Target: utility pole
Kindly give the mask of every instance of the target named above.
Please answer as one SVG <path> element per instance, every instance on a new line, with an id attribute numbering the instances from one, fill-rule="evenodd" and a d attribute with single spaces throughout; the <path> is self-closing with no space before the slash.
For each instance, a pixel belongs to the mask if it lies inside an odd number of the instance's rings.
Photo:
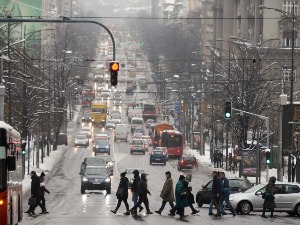
<path id="1" fill-rule="evenodd" d="M 8 122 L 11 126 L 12 124 L 12 101 L 11 84 L 11 61 L 10 63 L 11 57 L 10 39 L 10 28 L 11 23 L 9 21 L 8 23 L 8 38 L 7 42 L 8 48 Z"/>
<path id="2" fill-rule="evenodd" d="M 5 91 L 5 87 L 2 82 L 3 72 L 3 58 L 1 58 L 1 63 L 0 67 L 1 65 L 0 74 L 0 121 L 4 121 L 4 105 Z"/>

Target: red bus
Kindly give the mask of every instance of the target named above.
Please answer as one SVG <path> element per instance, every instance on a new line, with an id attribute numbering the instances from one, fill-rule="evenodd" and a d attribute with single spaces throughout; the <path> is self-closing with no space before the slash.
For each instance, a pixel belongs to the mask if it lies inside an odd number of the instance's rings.
<path id="1" fill-rule="evenodd" d="M 153 102 L 144 102 L 142 106 L 143 110 L 142 116 L 144 120 L 151 119 L 152 119 L 156 120 L 156 116 L 157 112 L 156 111 L 156 104 Z"/>
<path id="2" fill-rule="evenodd" d="M 183 134 L 177 131 L 171 130 L 165 130 L 161 132 L 161 136 L 160 140 L 159 147 L 166 147 L 169 156 L 181 157 L 183 154 L 184 143 L 184 139 Z"/>
<path id="3" fill-rule="evenodd" d="M 22 207 L 22 166 L 21 139 L 20 134 L 13 128 L 9 125 L 2 121 L 0 121 L 0 217 L 1 225 L 5 225 L 18 224 L 22 219 L 23 214 Z"/>

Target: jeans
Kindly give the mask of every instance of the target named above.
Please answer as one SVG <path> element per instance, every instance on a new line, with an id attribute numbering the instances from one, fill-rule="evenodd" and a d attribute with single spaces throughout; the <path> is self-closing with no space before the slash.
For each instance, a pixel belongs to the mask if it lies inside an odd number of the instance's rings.
<path id="1" fill-rule="evenodd" d="M 139 208 L 141 204 L 144 203 L 144 204 L 146 208 L 147 212 L 150 211 L 149 206 L 149 202 L 147 196 L 148 195 L 139 195 L 139 198 L 137 204 L 135 204 L 133 208 L 130 210 L 136 210 L 138 206 Z"/>
<path id="2" fill-rule="evenodd" d="M 220 217 L 221 213 L 220 202 L 220 197 L 213 197 L 212 199 L 212 203 L 215 207 L 217 210 L 217 215 L 219 215 Z"/>
<path id="3" fill-rule="evenodd" d="M 224 200 L 226 204 L 229 208 L 232 213 L 232 214 L 236 214 L 236 212 L 232 205 L 231 204 L 229 200 L 229 199 L 230 194 L 228 193 L 223 193 L 222 197 L 221 206 L 221 212 L 224 213 L 223 201 L 224 203 Z"/>
<path id="4" fill-rule="evenodd" d="M 163 200 L 162 203 L 162 204 L 159 210 L 157 211 L 162 212 L 167 202 L 168 201 Z M 174 203 L 173 202 L 169 202 L 169 204 L 173 210 L 174 207 Z"/>
<path id="5" fill-rule="evenodd" d="M 139 196 L 137 192 L 132 192 L 132 200 L 135 206 L 137 204 Z M 140 204 L 139 208 L 141 209 L 142 207 Z"/>
<path id="6" fill-rule="evenodd" d="M 209 207 L 209 213 L 212 214 L 213 212 L 213 204 L 211 200 Z"/>

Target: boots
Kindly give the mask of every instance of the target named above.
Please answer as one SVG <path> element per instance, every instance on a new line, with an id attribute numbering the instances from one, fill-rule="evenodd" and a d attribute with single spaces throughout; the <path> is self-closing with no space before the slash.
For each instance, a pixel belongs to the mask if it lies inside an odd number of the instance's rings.
<path id="1" fill-rule="evenodd" d="M 149 210 L 147 210 L 146 214 L 152 214 L 154 213 Z"/>
<path id="2" fill-rule="evenodd" d="M 116 214 L 117 212 L 117 210 L 111 210 L 112 213 Z"/>
<path id="3" fill-rule="evenodd" d="M 130 215 L 130 211 L 128 211 L 123 214 L 125 215 Z"/>

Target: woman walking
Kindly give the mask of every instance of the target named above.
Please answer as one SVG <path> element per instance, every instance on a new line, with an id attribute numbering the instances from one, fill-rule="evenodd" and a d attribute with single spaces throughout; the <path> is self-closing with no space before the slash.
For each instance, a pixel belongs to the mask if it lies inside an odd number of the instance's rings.
<path id="1" fill-rule="evenodd" d="M 118 201 L 117 205 L 115 209 L 116 210 L 111 210 L 112 213 L 116 214 L 118 210 L 121 205 L 122 201 L 124 202 L 126 209 L 126 213 L 125 211 L 124 215 L 130 215 L 128 201 L 127 203 L 128 195 L 128 181 L 129 181 L 127 177 L 126 176 L 126 172 L 124 172 L 120 174 L 120 181 L 116 194 Z"/>
<path id="2" fill-rule="evenodd" d="M 275 196 L 276 190 L 275 186 L 276 178 L 277 177 L 272 176 L 271 178 L 270 176 L 269 182 L 266 187 L 266 190 L 264 194 L 263 212 L 261 216 L 261 217 L 265 218 L 269 218 L 266 216 L 265 215 L 266 209 L 269 209 L 271 212 L 270 218 L 275 218 L 274 214 L 273 216 L 274 208 L 276 208 L 275 199 L 274 194 Z"/>

